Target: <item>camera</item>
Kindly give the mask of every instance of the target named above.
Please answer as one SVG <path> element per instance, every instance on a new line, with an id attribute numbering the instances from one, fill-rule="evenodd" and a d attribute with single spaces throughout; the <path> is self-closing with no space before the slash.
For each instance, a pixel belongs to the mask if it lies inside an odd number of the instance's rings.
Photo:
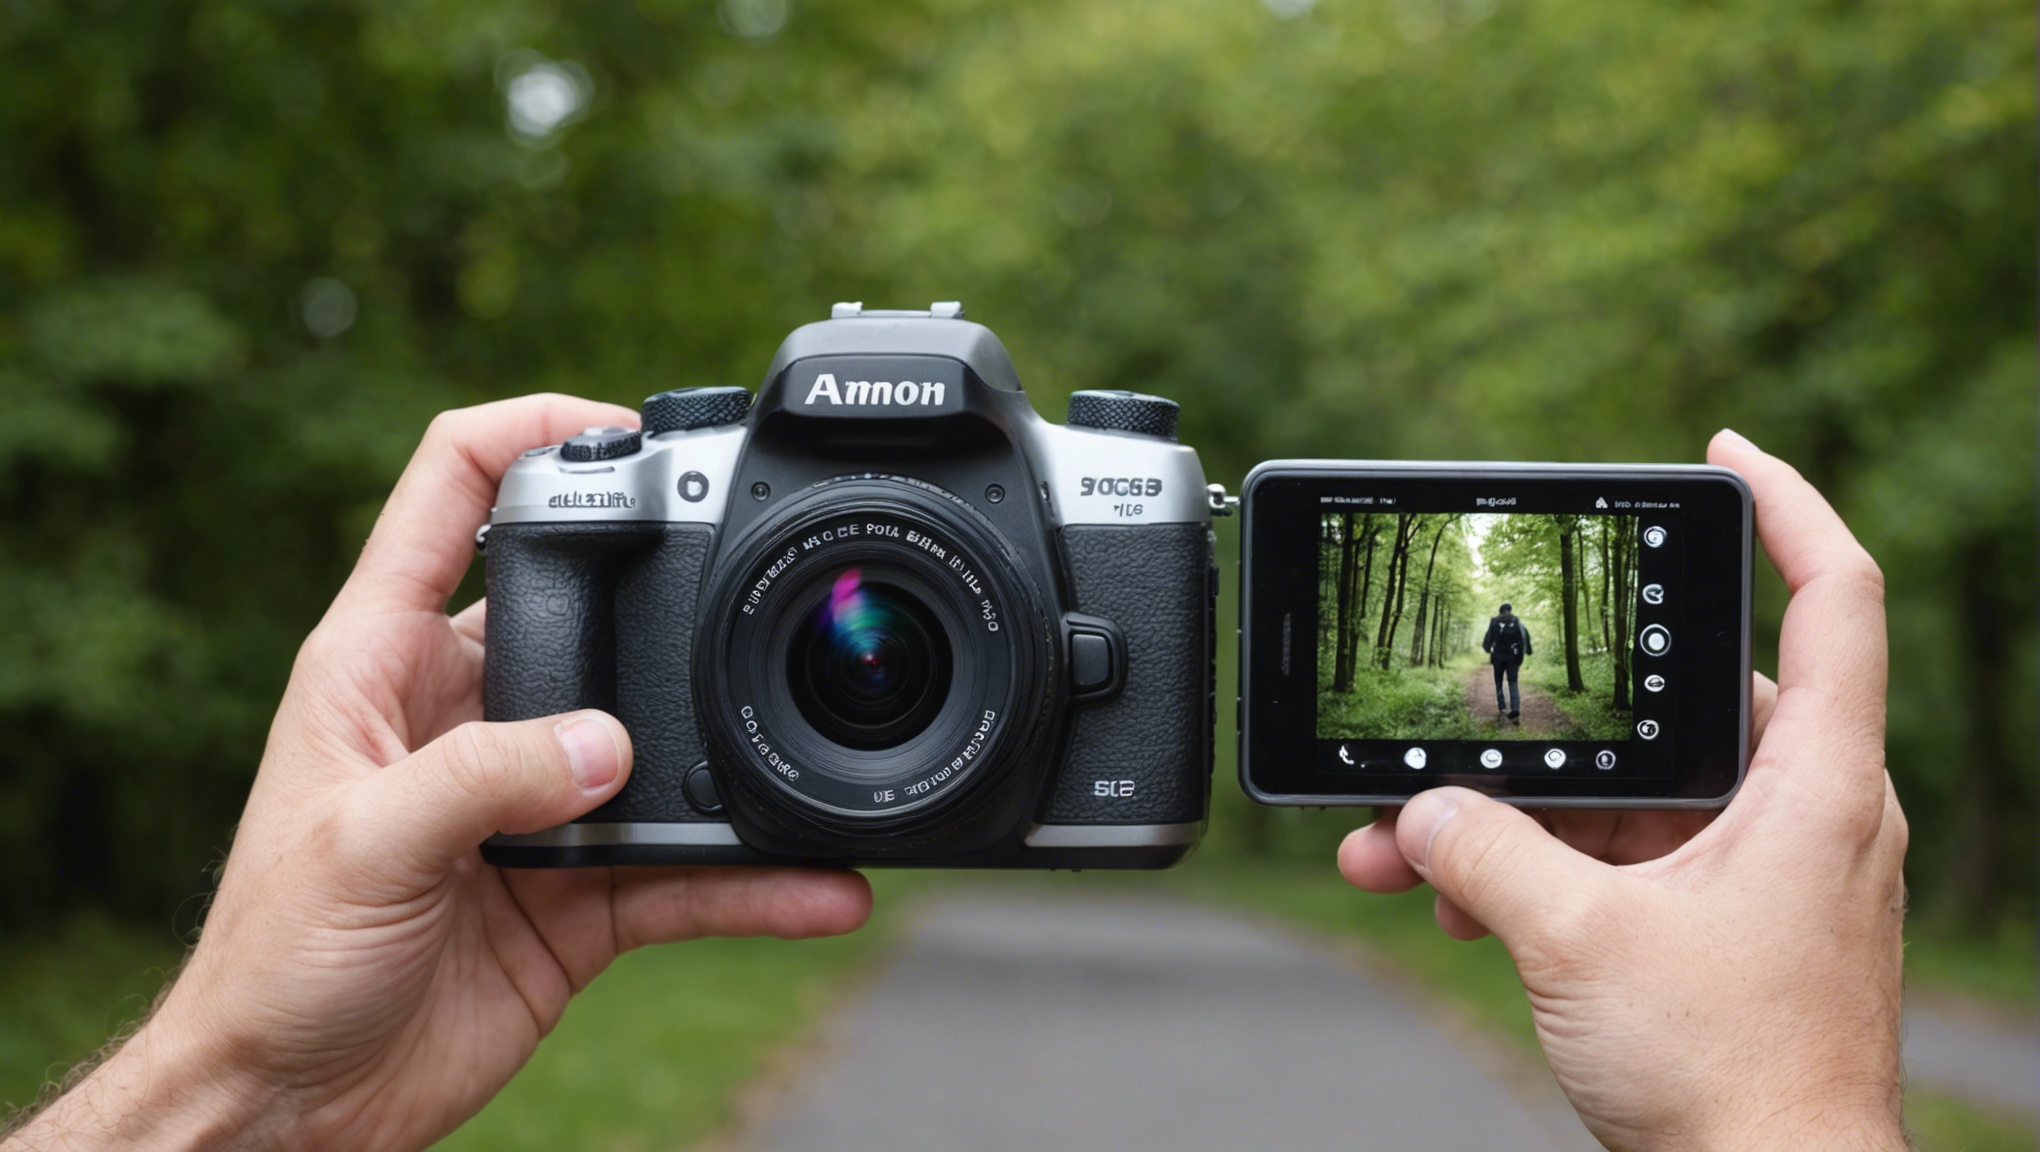
<path id="1" fill-rule="evenodd" d="M 920 313 L 842 306 L 785 338 L 757 390 L 709 386 L 658 393 L 645 401 L 640 429 L 597 428 L 527 453 L 508 468 L 481 536 L 487 580 L 484 717 L 509 721 L 592 707 L 612 711 L 632 734 L 635 768 L 616 797 L 572 824 L 487 841 L 484 858 L 510 867 L 666 863 L 778 863 L 1027 868 L 1161 868 L 1182 859 L 1202 835 L 1209 804 L 1215 678 L 1213 500 L 1195 451 L 1175 441 L 1176 404 L 1125 391 L 1077 391 L 1061 427 L 1037 415 L 999 338 L 946 303 Z"/>
<path id="2" fill-rule="evenodd" d="M 1730 470 L 1703 466 L 1295 461 L 1264 462 L 1250 474 L 1243 490 L 1241 782 L 1252 799 L 1276 805 L 1394 805 L 1441 783 L 1466 786 L 1510 802 L 1542 807 L 1720 807 L 1734 794 L 1746 769 L 1749 726 L 1752 503 L 1746 482 Z"/>

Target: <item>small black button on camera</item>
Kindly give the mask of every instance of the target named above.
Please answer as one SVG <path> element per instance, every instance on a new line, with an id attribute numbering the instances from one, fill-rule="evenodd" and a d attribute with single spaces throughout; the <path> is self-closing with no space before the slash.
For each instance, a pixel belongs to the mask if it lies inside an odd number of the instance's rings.
<path id="1" fill-rule="evenodd" d="M 1120 390 L 1084 390 L 1071 394 L 1066 421 L 1069 425 L 1152 436 L 1173 441 L 1176 437 L 1179 405 L 1166 398 Z"/>
<path id="2" fill-rule="evenodd" d="M 649 435 L 737 423 L 748 414 L 752 401 L 750 390 L 737 386 L 717 386 L 680 389 L 661 392 L 646 398 L 641 409 L 642 429 Z"/>
<path id="3" fill-rule="evenodd" d="M 1109 641 L 1101 634 L 1080 631 L 1071 637 L 1071 660 L 1073 687 L 1078 691 L 1094 690 L 1109 683 L 1112 677 L 1113 664 Z"/>
<path id="4" fill-rule="evenodd" d="M 682 782 L 683 795 L 690 806 L 704 814 L 716 814 L 721 812 L 722 806 L 713 777 L 704 761 L 688 771 Z"/>
<path id="5" fill-rule="evenodd" d="M 604 461 L 633 455 L 641 449 L 642 437 L 638 430 L 615 427 L 599 427 L 588 429 L 579 435 L 568 438 L 560 447 L 562 460 L 580 463 Z"/>
<path id="6" fill-rule="evenodd" d="M 1105 619 L 1072 613 L 1066 617 L 1071 699 L 1080 703 L 1099 703 L 1117 696 L 1123 687 L 1125 674 L 1125 644 L 1117 626 Z"/>

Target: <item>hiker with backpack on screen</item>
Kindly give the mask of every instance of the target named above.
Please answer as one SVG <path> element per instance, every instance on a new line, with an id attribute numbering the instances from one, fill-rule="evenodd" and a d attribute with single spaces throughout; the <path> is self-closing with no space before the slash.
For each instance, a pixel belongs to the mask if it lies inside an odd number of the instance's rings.
<path id="1" fill-rule="evenodd" d="M 1492 617 L 1482 644 L 1483 650 L 1489 653 L 1494 670 L 1495 686 L 1498 712 L 1505 713 L 1512 723 L 1520 726 L 1520 694 L 1518 686 L 1518 673 L 1524 658 L 1533 652 L 1528 631 L 1519 617 L 1512 614 L 1512 605 L 1504 601 L 1499 607 L 1499 614 Z M 1505 678 L 1507 695 L 1504 699 Z"/>

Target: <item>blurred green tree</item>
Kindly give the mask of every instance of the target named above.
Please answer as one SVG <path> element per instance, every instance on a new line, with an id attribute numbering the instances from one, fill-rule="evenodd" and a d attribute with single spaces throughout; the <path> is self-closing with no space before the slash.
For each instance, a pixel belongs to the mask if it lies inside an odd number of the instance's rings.
<path id="1" fill-rule="evenodd" d="M 1174 396 L 1215 480 L 1271 455 L 1691 460 L 1712 428 L 1729 423 L 1798 464 L 1837 501 L 1887 571 L 1894 649 L 1890 763 L 1913 822 L 1919 903 L 1977 923 L 2032 908 L 2035 811 L 2033 10 L 2001 0 L 1862 6 L 1405 0 L 1364 6 L 1305 0 L 1050 0 L 1019 7 L 980 0 L 553 3 L 16 0 L 0 7 L 0 403 L 0 582 L 17 615 L 0 637 L 0 720 L 10 740 L 0 784 L 0 922 L 28 926 L 85 902 L 142 914 L 190 891 L 225 842 L 294 648 L 344 574 L 387 486 L 432 411 L 546 387 L 622 401 L 686 383 L 752 382 L 782 333 L 837 299 L 962 299 L 1004 335 L 1044 412 L 1077 387 L 1133 386 Z M 1221 786 L 1221 813 L 1278 850 L 1291 816 L 1253 813 Z"/>

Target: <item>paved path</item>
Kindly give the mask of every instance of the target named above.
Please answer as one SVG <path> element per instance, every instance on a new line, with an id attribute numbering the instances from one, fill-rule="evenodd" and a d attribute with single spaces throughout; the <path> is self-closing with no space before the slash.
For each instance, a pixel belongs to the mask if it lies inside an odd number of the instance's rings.
<path id="1" fill-rule="evenodd" d="M 1553 1152 L 1596 1148 L 1545 1073 L 1508 1082 L 1524 1060 L 1491 1040 L 1454 1041 L 1429 1002 L 1397 980 L 1363 974 L 1270 925 L 1246 916 L 1140 892 L 1008 885 L 950 889 L 922 903 L 894 957 L 823 1026 L 818 1048 L 783 1077 L 752 1123 L 727 1142 L 750 1152 L 1041 1152 L 1048 1149 L 1109 1149 L 1113 1152 L 1297 1152 L 1419 1148 Z"/>
<path id="2" fill-rule="evenodd" d="M 1904 1056 L 1909 1083 L 1952 1094 L 1999 1111 L 2040 1119 L 2040 1032 L 2030 1019 L 1992 1018 L 1973 1006 L 1940 1004 L 1930 998 L 1914 996 L 1907 1005 Z"/>

